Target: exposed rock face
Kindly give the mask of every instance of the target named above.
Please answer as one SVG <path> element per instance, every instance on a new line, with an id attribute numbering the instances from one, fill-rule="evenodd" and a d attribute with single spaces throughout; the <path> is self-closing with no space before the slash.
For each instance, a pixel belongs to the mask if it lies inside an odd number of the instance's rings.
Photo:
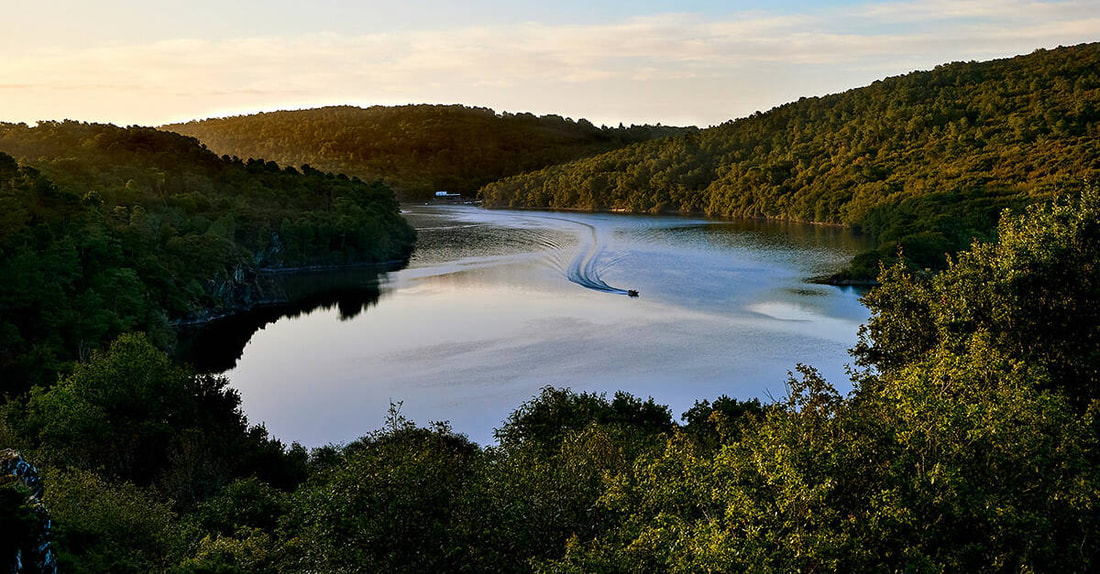
<path id="1" fill-rule="evenodd" d="M 57 574 L 56 558 L 50 545 L 51 520 L 42 501 L 44 487 L 36 468 L 15 451 L 3 448 L 0 452 L 0 491 L 6 491 L 0 503 L 0 511 L 4 516 L 5 527 L 0 535 L 0 550 L 0 568 L 13 574 Z"/>
<path id="2" fill-rule="evenodd" d="M 293 309 L 300 306 L 311 308 L 310 301 L 334 299 L 324 304 L 335 303 L 340 297 L 332 298 L 335 293 L 345 294 L 377 292 L 381 277 L 387 272 L 399 270 L 407 265 L 407 259 L 389 262 L 354 265 L 302 267 L 273 267 L 255 268 L 240 266 L 219 278 L 209 280 L 205 288 L 215 302 L 210 308 L 196 310 L 186 318 L 178 319 L 172 323 L 177 327 L 193 327 L 266 308 L 282 308 Z M 303 312 L 297 308 L 294 313 Z"/>

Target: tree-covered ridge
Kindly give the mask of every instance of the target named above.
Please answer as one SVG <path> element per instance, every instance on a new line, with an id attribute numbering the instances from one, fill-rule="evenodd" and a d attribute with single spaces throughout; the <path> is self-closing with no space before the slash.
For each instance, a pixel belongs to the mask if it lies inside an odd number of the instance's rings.
<path id="1" fill-rule="evenodd" d="M 844 397 L 808 366 L 788 380 L 788 396 L 769 404 L 728 398 L 699 402 L 676 423 L 667 408 L 620 392 L 611 397 L 546 387 L 501 424 L 495 446 L 479 447 L 441 422 L 417 427 L 393 405 L 383 428 L 347 445 L 287 449 L 245 421 L 224 378 L 194 375 L 174 366 L 141 336 L 125 336 L 52 387 L 40 387 L 0 409 L 0 443 L 17 447 L 42 470 L 60 564 L 66 572 L 771 572 L 1093 572 L 1100 560 L 1100 419 L 1099 354 L 1100 189 L 1089 187 L 1080 198 L 1035 206 L 1000 223 L 997 242 L 976 244 L 937 274 L 912 272 L 902 264 L 882 269 L 881 284 L 866 300 L 873 314 L 855 350 L 854 392 Z M 34 520 L 10 485 L 0 485 L 0 511 Z"/>
<path id="2" fill-rule="evenodd" d="M 255 272 L 261 268 L 372 263 L 404 259 L 410 253 L 415 234 L 401 216 L 392 191 L 380 182 L 370 184 L 303 167 L 302 171 L 268 162 L 219 158 L 191 138 L 147 128 L 129 128 L 72 122 L 44 122 L 35 127 L 0 123 L 0 311 L 0 392 L 15 392 L 54 376 L 58 368 L 128 331 L 142 330 L 163 347 L 173 339 L 170 323 L 234 311 L 262 294 L 252 292 Z"/>
<path id="3" fill-rule="evenodd" d="M 262 158 L 288 165 L 308 164 L 323 170 L 357 176 L 366 180 L 383 179 L 407 199 L 425 198 L 440 189 L 472 196 L 483 185 L 500 178 L 603 152 L 636 142 L 692 130 L 659 126 L 597 127 L 584 119 L 576 121 L 554 115 L 497 113 L 490 109 L 450 105 L 410 105 L 393 107 L 375 106 L 367 108 L 339 106 L 202 120 L 162 127 L 167 130 L 199 138 L 214 152 L 246 158 Z"/>
<path id="4" fill-rule="evenodd" d="M 1001 60 L 945 64 L 935 69 L 877 81 L 870 86 L 820 98 L 807 98 L 694 134 L 637 144 L 623 149 L 491 183 L 480 191 L 486 206 L 699 213 L 717 217 L 763 217 L 854 225 L 877 236 L 888 254 L 900 243 L 908 254 L 927 264 L 943 265 L 942 253 L 967 247 L 973 236 L 988 238 L 1002 207 L 1014 207 L 1073 188 L 1100 171 L 1100 44 L 1085 44 Z"/>

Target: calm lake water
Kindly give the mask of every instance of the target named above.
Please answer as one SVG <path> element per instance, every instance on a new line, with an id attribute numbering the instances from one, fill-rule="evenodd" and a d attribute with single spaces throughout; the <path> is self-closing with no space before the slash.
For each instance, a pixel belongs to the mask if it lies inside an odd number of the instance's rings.
<path id="1" fill-rule="evenodd" d="M 469 206 L 408 207 L 407 217 L 420 230 L 419 246 L 407 269 L 381 274 L 365 270 L 342 275 L 343 283 L 326 274 L 313 280 L 334 282 L 334 287 L 294 308 L 291 316 L 269 315 L 217 343 L 232 350 L 221 366 L 241 394 L 249 420 L 264 423 L 275 436 L 311 447 L 350 441 L 382 426 L 389 402 L 403 402 L 401 413 L 420 424 L 444 420 L 479 444 L 493 444 L 492 433 L 514 409 L 547 385 L 612 394 L 619 389 L 669 405 L 677 418 L 698 399 L 784 397 L 787 374 L 800 362 L 815 366 L 844 393 L 850 388 L 843 371 L 859 325 L 869 317 L 855 290 L 807 283 L 806 278 L 835 271 L 866 244 L 842 229 L 820 226 L 756 222 L 718 222 L 683 218 L 593 214 L 491 211 Z"/>

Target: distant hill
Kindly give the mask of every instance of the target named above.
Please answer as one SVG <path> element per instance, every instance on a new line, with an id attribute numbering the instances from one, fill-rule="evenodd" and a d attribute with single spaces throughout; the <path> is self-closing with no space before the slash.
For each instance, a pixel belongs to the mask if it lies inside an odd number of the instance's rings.
<path id="1" fill-rule="evenodd" d="M 863 259 L 864 272 L 874 272 L 877 257 L 894 253 L 899 245 L 923 266 L 942 266 L 944 253 L 968 246 L 973 236 L 989 238 L 1001 209 L 1078 188 L 1100 172 L 1100 44 L 1087 44 L 987 62 L 961 62 L 878 81 L 869 86 L 826 97 L 807 98 L 713 128 L 673 138 L 636 144 L 619 150 L 487 184 L 480 192 L 486 206 L 695 213 L 721 217 L 762 217 L 853 225 L 880 238 L 880 254 Z"/>
<path id="2" fill-rule="evenodd" d="M 197 138 L 215 153 L 245 158 L 261 158 L 287 165 L 303 165 L 369 180 L 382 179 L 394 187 L 403 198 L 416 199 L 430 196 L 434 191 L 445 190 L 472 196 L 482 185 L 501 178 L 612 150 L 628 144 L 697 130 L 662 126 L 598 127 L 583 119 L 575 121 L 554 115 L 496 113 L 491 109 L 449 105 L 410 105 L 393 107 L 376 106 L 367 108 L 344 106 L 257 114 L 166 125 L 161 128 Z"/>

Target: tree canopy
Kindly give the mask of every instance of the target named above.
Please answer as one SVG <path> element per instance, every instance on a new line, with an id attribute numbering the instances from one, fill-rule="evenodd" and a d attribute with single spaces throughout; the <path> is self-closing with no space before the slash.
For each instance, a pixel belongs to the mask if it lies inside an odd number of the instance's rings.
<path id="1" fill-rule="evenodd" d="M 411 251 L 415 233 L 400 215 L 393 191 L 379 182 L 370 183 L 305 168 L 281 167 L 272 162 L 217 157 L 191 138 L 147 128 L 65 122 L 43 122 L 32 128 L 23 124 L 0 124 L 0 278 L 0 392 L 18 392 L 56 376 L 64 366 L 126 332 L 143 331 L 162 348 L 171 344 L 173 323 L 218 315 L 247 307 L 264 296 L 254 281 L 257 271 L 268 268 L 375 263 L 404 260 Z"/>
<path id="2" fill-rule="evenodd" d="M 161 128 L 198 138 L 216 152 L 247 158 L 263 158 L 291 165 L 308 164 L 323 170 L 357 176 L 366 180 L 383 179 L 405 199 L 425 199 L 438 189 L 474 197 L 479 187 L 500 178 L 600 153 L 631 143 L 695 130 L 661 126 L 597 127 L 585 120 L 574 120 L 555 115 L 538 116 L 528 113 L 497 113 L 490 109 L 453 105 L 410 105 L 390 107 L 333 106 L 315 109 L 262 113 L 168 125 Z"/>

